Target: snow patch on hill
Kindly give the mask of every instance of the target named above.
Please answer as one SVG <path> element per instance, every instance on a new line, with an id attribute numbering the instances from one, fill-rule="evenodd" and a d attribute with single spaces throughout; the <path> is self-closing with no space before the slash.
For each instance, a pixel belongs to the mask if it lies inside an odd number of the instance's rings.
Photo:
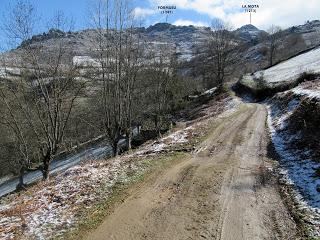
<path id="1" fill-rule="evenodd" d="M 0 77 L 5 78 L 10 78 L 10 76 L 15 75 L 19 75 L 21 74 L 21 70 L 18 68 L 1 67 L 0 67 Z"/>
<path id="2" fill-rule="evenodd" d="M 272 87 L 274 85 L 286 83 L 290 83 L 294 82 L 304 73 L 313 73 L 317 74 L 320 73 L 320 47 L 312 50 L 280 63 L 276 65 L 265 70 L 259 71 L 252 74 L 246 74 L 240 82 L 249 87 L 257 85 L 257 81 L 261 81 L 268 86 Z"/>

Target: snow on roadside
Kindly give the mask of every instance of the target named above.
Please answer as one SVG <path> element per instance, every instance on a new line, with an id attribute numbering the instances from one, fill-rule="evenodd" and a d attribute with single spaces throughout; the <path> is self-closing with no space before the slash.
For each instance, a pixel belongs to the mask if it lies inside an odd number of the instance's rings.
<path id="1" fill-rule="evenodd" d="M 293 135 L 289 133 L 287 127 L 291 116 L 300 103 L 300 99 L 294 95 L 291 101 L 287 105 L 286 109 L 281 109 L 275 104 L 269 101 L 268 110 L 268 124 L 271 134 L 271 138 L 275 148 L 281 159 L 280 162 L 280 173 L 284 181 L 294 189 L 296 201 L 299 203 L 299 208 L 308 214 L 310 218 L 311 227 L 313 230 L 313 235 L 319 237 L 320 235 L 320 195 L 318 191 L 320 184 L 320 179 L 315 177 L 316 173 L 316 169 L 320 169 L 320 164 L 311 159 L 312 154 L 309 149 L 292 149 L 292 145 L 294 141 L 301 138 L 300 134 Z M 298 88 L 298 96 L 302 93 Z M 286 95 L 289 91 L 282 93 Z M 292 92 L 296 93 L 293 89 Z"/>
<path id="2" fill-rule="evenodd" d="M 74 167 L 52 178 L 50 182 L 38 184 L 19 196 L 15 197 L 6 203 L 0 205 L 0 215 L 1 219 L 0 226 L 0 237 L 6 239 L 14 239 L 21 231 L 29 239 L 47 239 L 57 234 L 63 233 L 63 229 L 72 228 L 76 222 L 78 211 L 103 197 L 107 197 L 110 191 L 110 188 L 120 176 L 124 174 L 129 167 L 132 168 L 138 167 L 133 163 L 123 162 L 118 158 L 112 161 L 94 162 Z M 98 191 L 103 185 L 109 190 L 103 191 Z"/>
<path id="3" fill-rule="evenodd" d="M 188 140 L 187 138 L 190 133 L 190 130 L 194 129 L 192 128 L 194 127 L 189 127 L 183 130 L 178 131 L 162 139 L 165 142 L 169 141 L 169 143 L 184 143 L 188 142 Z"/>
<path id="4" fill-rule="evenodd" d="M 182 130 L 177 131 L 159 140 L 155 141 L 148 145 L 142 148 L 142 149 L 135 153 L 136 155 L 140 156 L 146 154 L 152 154 L 154 155 L 165 150 L 167 148 L 173 145 L 186 143 L 188 142 L 188 138 L 191 134 L 191 129 L 192 131 L 193 127 L 189 127 Z"/>
<path id="5" fill-rule="evenodd" d="M 320 100 L 320 80 L 319 78 L 312 81 L 309 81 L 302 83 L 297 87 L 290 90 L 292 92 L 297 96 L 301 96 L 306 97 L 310 99 Z"/>
<path id="6" fill-rule="evenodd" d="M 198 125 L 204 123 L 202 122 L 199 123 L 192 121 L 191 122 L 193 125 L 181 130 L 175 132 L 157 141 L 155 141 L 146 147 L 135 153 L 137 155 L 143 155 L 147 153 L 150 154 L 156 154 L 170 148 L 170 146 L 174 145 L 175 144 L 182 144 L 187 143 L 189 138 L 192 138 L 194 127 Z M 227 99 L 223 104 L 221 113 L 217 116 L 215 117 L 220 117 L 220 118 L 225 116 L 231 114 L 237 110 L 239 106 L 242 102 L 237 98 L 227 98 Z M 203 120 L 207 119 L 208 116 L 212 116 L 212 111 L 207 111 L 204 116 L 198 119 L 204 121 Z M 209 109 L 213 106 L 211 106 L 206 109 Z"/>
<path id="7" fill-rule="evenodd" d="M 15 195 L 9 196 L 8 200 L 0 204 L 0 239 L 15 239 L 20 233 L 29 239 L 49 239 L 54 236 L 58 236 L 67 230 L 72 229 L 79 219 L 79 211 L 88 208 L 101 199 L 106 198 L 110 195 L 112 187 L 117 181 L 126 179 L 127 173 L 132 172 L 145 171 L 142 161 L 139 161 L 139 156 L 144 155 L 154 155 L 171 146 L 185 144 L 189 142 L 188 138 L 193 127 L 189 127 L 184 129 L 177 131 L 159 140 L 143 146 L 140 151 L 121 157 L 105 161 L 94 161 L 73 167 L 63 173 L 53 177 L 50 182 L 44 183 L 40 183 L 17 196 Z"/>
<path id="8" fill-rule="evenodd" d="M 240 99 L 236 98 L 232 98 L 231 100 L 227 102 L 226 106 L 226 110 L 225 113 L 235 112 L 242 102 Z"/>

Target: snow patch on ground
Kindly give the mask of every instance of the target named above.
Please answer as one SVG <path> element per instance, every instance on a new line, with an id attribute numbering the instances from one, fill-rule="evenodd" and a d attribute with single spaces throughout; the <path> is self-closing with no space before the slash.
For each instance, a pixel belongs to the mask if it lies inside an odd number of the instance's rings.
<path id="1" fill-rule="evenodd" d="M 196 99 L 202 97 L 207 97 L 205 96 L 209 97 L 214 95 L 217 89 L 217 87 L 209 89 L 198 95 L 189 95 L 188 97 L 191 99 Z"/>
<path id="2" fill-rule="evenodd" d="M 21 70 L 18 68 L 1 67 L 0 67 L 0 77 L 5 78 L 10 78 L 12 74 L 13 75 L 19 75 L 21 74 Z"/>
<path id="3" fill-rule="evenodd" d="M 305 89 L 301 87 L 297 87 L 297 88 L 292 89 L 292 93 L 293 92 L 297 95 L 301 96 L 305 96 L 311 99 L 315 99 L 320 100 L 320 89 Z"/>
<path id="4" fill-rule="evenodd" d="M 232 100 L 227 103 L 226 108 L 227 111 L 231 111 L 229 110 L 233 111 L 237 110 L 238 106 L 243 102 L 241 100 L 237 98 L 233 98 Z"/>
<path id="5" fill-rule="evenodd" d="M 95 162 L 74 167 L 55 177 L 48 183 L 41 183 L 28 191 L 13 199 L 13 201 L 0 205 L 0 238 L 7 239 L 14 239 L 20 231 L 29 239 L 47 239 L 63 233 L 65 229 L 69 229 L 73 227 L 77 221 L 77 213 L 84 207 L 89 206 L 96 201 L 108 196 L 111 192 L 111 188 L 121 175 L 125 175 L 128 168 L 138 168 L 137 164 L 127 161 L 123 161 L 118 158 L 111 161 Z M 105 191 L 97 191 L 97 189 L 101 189 L 105 185 Z"/>
<path id="6" fill-rule="evenodd" d="M 191 133 L 192 128 L 194 127 L 189 127 L 182 130 L 177 131 L 157 141 L 155 141 L 141 150 L 135 153 L 137 155 L 152 154 L 156 154 L 163 151 L 167 149 L 169 149 L 169 147 L 173 145 L 180 144 L 188 143 L 188 137 Z"/>
<path id="7" fill-rule="evenodd" d="M 187 136 L 188 138 L 188 132 L 194 128 L 190 127 L 189 127 L 184 130 L 181 130 L 176 132 L 172 134 L 167 137 L 163 138 L 163 141 L 169 141 L 171 143 L 184 143 L 188 142 Z"/>
<path id="8" fill-rule="evenodd" d="M 73 59 L 73 64 L 77 66 L 88 67 L 100 67 L 101 65 L 98 61 L 98 60 L 93 58 L 89 56 L 74 56 Z"/>

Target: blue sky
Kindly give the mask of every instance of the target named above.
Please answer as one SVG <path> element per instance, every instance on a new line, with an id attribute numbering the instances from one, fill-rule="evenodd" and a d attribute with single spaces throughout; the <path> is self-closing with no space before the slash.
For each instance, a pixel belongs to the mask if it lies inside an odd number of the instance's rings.
<path id="1" fill-rule="evenodd" d="M 307 5 L 305 0 L 213 0 L 131 0 L 130 2 L 138 15 L 143 18 L 146 26 L 159 22 L 164 22 L 166 18 L 158 12 L 157 6 L 162 5 L 174 5 L 178 8 L 173 15 L 169 15 L 168 22 L 180 25 L 189 25 L 189 24 L 209 26 L 212 18 L 220 18 L 231 23 L 236 28 L 249 23 L 249 15 L 245 13 L 241 7 L 244 4 L 255 4 L 259 5 L 258 13 L 253 14 L 253 24 L 262 29 L 266 29 L 272 24 L 279 25 L 284 28 L 294 25 L 302 24 L 306 21 L 320 18 L 320 0 L 308 0 Z M 43 19 L 48 19 L 58 10 L 63 10 L 67 16 L 75 18 L 75 29 L 83 29 L 88 27 L 88 7 L 93 0 L 29 0 L 34 3 Z M 0 12 L 5 11 L 7 5 L 15 0 L 0 0 Z"/>
<path id="2" fill-rule="evenodd" d="M 66 16 L 72 17 L 77 21 L 75 21 L 77 29 L 85 28 L 87 24 L 87 12 L 88 4 L 90 0 L 30 0 L 36 7 L 37 11 L 40 15 L 42 19 L 50 19 L 54 14 L 58 10 L 63 10 Z M 15 2 L 14 0 L 0 0 L 0 13 L 6 10 L 8 5 Z"/>
<path id="3" fill-rule="evenodd" d="M 58 10 L 63 10 L 66 15 L 75 19 L 75 25 L 76 29 L 84 29 L 89 26 L 88 17 L 88 10 L 90 3 L 95 0 L 30 0 L 36 7 L 42 19 L 48 19 Z M 146 26 L 151 25 L 158 22 L 166 22 L 166 17 L 160 13 L 156 7 L 160 4 L 156 1 L 142 0 L 136 0 L 134 1 L 130 1 L 132 7 L 139 9 L 153 11 L 153 14 L 147 14 L 143 16 L 144 21 L 143 21 Z M 184 9 L 178 8 L 173 14 L 169 15 L 168 22 L 173 23 L 178 20 L 181 19 L 195 23 L 209 25 L 211 17 L 205 14 L 201 14 L 193 10 L 188 9 Z M 6 10 L 9 3 L 13 3 L 15 0 L 0 0 L 0 13 Z M 167 4 L 166 1 L 162 1 L 164 5 L 169 5 L 170 3 Z"/>

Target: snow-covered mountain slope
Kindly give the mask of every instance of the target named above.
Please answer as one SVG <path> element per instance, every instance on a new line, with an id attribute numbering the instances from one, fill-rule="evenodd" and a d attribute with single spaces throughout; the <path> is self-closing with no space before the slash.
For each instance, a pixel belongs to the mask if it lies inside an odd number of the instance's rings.
<path id="1" fill-rule="evenodd" d="M 258 71 L 253 74 L 248 74 L 243 77 L 240 81 L 241 84 L 247 87 L 259 90 L 260 89 L 277 87 L 289 84 L 294 84 L 299 78 L 302 74 L 309 73 L 316 74 L 320 73 L 320 47 L 319 47 L 312 50 L 302 54 L 280 63 L 265 70 Z"/>

